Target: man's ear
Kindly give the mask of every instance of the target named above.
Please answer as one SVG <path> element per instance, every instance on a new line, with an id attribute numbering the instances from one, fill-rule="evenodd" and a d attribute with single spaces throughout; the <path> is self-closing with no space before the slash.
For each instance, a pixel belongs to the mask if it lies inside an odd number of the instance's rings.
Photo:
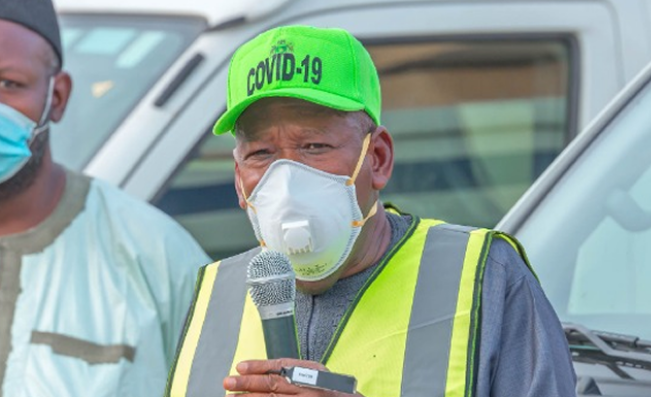
<path id="1" fill-rule="evenodd" d="M 242 188 L 242 184 L 240 176 L 238 163 L 236 159 L 235 164 L 235 177 L 234 181 L 236 192 L 237 193 L 239 206 L 243 209 L 246 210 L 247 206 L 246 201 L 244 197 L 244 195 L 241 189 Z"/>
<path id="2" fill-rule="evenodd" d="M 387 129 L 383 126 L 379 126 L 372 134 L 369 149 L 372 161 L 372 187 L 376 190 L 382 190 L 387 184 L 392 174 L 394 162 L 394 152 L 392 139 Z"/>
<path id="3" fill-rule="evenodd" d="M 72 89 L 72 80 L 69 74 L 63 71 L 58 73 L 54 77 L 54 82 L 52 102 L 52 107 L 50 119 L 55 122 L 60 121 L 64 114 L 69 100 Z"/>

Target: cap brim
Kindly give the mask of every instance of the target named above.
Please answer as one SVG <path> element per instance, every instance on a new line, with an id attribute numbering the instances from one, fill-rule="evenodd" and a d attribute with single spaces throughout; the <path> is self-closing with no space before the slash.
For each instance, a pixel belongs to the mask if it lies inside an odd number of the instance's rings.
<path id="1" fill-rule="evenodd" d="M 213 128 L 213 134 L 218 135 L 231 131 L 232 133 L 237 120 L 246 109 L 255 102 L 263 98 L 280 97 L 285 97 L 301 99 L 323 106 L 338 110 L 347 111 L 355 111 L 364 110 L 365 106 L 361 102 L 334 94 L 318 90 L 307 88 L 280 88 L 250 96 L 223 114 L 217 121 Z"/>

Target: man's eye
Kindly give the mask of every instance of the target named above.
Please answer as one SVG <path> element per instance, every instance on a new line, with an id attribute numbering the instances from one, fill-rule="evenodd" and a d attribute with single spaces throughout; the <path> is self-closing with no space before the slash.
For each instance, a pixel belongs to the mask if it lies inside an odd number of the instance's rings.
<path id="1" fill-rule="evenodd" d="M 322 143 L 310 143 L 305 145 L 305 149 L 310 150 L 321 150 L 328 149 L 330 146 L 328 144 Z"/>
<path id="2" fill-rule="evenodd" d="M 265 149 L 259 149 L 261 150 L 256 150 L 249 153 L 246 157 L 249 158 L 259 158 L 264 157 L 269 155 L 269 150 Z"/>
<path id="3" fill-rule="evenodd" d="M 12 80 L 4 79 L 0 79 L 0 88 L 11 89 L 20 87 L 20 84 Z"/>

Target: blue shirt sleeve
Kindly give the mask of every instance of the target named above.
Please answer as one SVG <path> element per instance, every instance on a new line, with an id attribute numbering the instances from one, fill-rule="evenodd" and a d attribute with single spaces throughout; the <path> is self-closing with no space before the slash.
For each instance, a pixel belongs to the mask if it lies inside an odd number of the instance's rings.
<path id="1" fill-rule="evenodd" d="M 483 281 L 479 362 L 476 397 L 522 397 L 575 396 L 575 385 L 576 379 L 567 342 L 559 320 L 537 280 L 519 255 L 509 243 L 498 237 L 493 242 L 489 252 Z"/>

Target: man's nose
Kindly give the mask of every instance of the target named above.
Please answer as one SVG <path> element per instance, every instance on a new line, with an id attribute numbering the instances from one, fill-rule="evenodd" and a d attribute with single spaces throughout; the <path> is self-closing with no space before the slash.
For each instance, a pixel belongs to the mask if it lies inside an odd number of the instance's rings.
<path id="1" fill-rule="evenodd" d="M 284 148 L 280 150 L 279 150 L 277 154 L 276 160 L 283 159 L 291 160 L 294 161 L 299 162 L 303 162 L 303 160 L 302 155 L 300 150 L 296 148 Z"/>

